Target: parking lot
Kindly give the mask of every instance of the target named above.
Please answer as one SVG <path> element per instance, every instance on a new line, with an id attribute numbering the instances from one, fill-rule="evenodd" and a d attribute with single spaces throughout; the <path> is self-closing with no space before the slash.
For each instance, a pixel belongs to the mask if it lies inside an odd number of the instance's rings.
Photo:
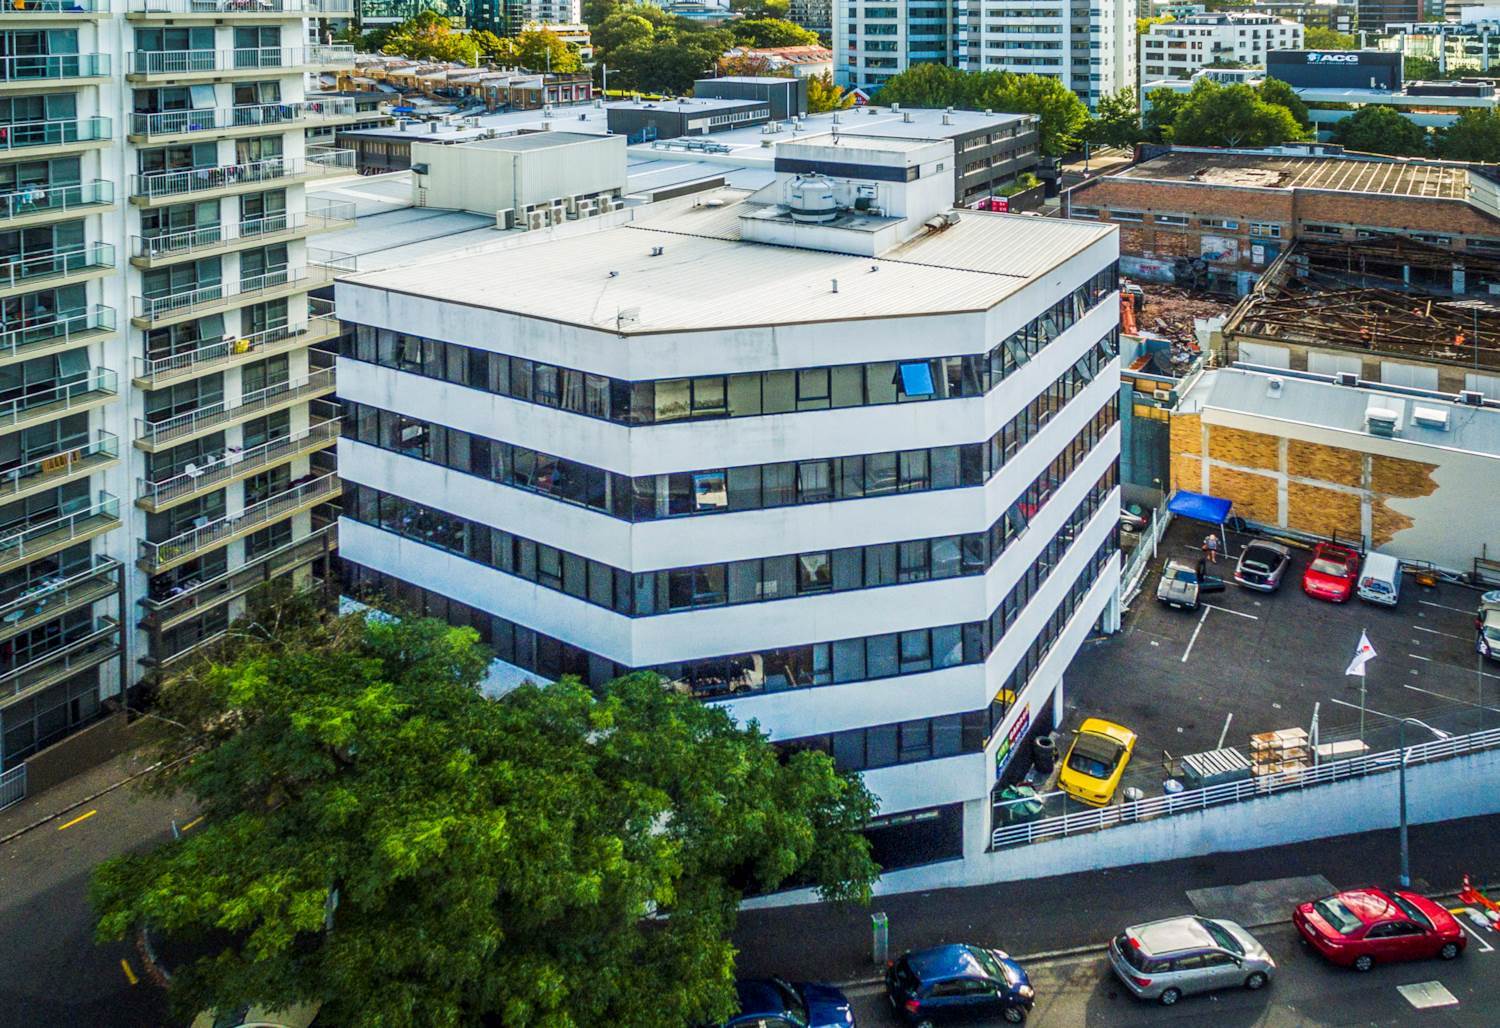
<path id="1" fill-rule="evenodd" d="M 1102 717 L 1130 728 L 1140 736 L 1126 783 L 1160 796 L 1165 760 L 1232 745 L 1248 755 L 1250 734 L 1299 727 L 1308 730 L 1317 704 L 1322 741 L 1358 738 L 1359 711 L 1339 704 L 1360 704 L 1360 678 L 1344 675 L 1364 630 L 1378 655 L 1366 667 L 1366 740 L 1372 751 L 1396 747 L 1396 724 L 1374 712 L 1421 718 L 1450 733 L 1500 726 L 1500 707 L 1500 664 L 1481 664 L 1473 646 L 1477 591 L 1448 583 L 1424 589 L 1407 574 L 1397 608 L 1385 608 L 1354 599 L 1342 605 L 1314 599 L 1301 592 L 1301 580 L 1310 552 L 1297 548 L 1278 592 L 1267 594 L 1243 589 L 1232 582 L 1234 561 L 1249 538 L 1228 533 L 1224 554 L 1209 571 L 1227 580 L 1225 591 L 1208 594 L 1197 612 L 1167 607 L 1154 599 L 1162 565 L 1171 556 L 1196 562 L 1208 525 L 1179 519 L 1169 528 L 1142 589 L 1125 615 L 1121 633 L 1088 643 L 1066 673 L 1065 718 L 1058 746 L 1065 752 L 1073 731 L 1086 717 Z M 1426 741 L 1432 736 L 1410 728 L 1410 742 Z"/>

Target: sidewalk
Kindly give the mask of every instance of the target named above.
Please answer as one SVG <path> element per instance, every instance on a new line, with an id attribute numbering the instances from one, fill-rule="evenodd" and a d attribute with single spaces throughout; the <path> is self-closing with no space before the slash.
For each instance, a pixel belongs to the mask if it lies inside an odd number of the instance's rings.
<path id="1" fill-rule="evenodd" d="M 148 768 L 153 760 L 145 747 L 126 752 L 73 776 L 49 789 L 26 798 L 0 812 L 0 842 L 46 818 L 51 818 L 139 774 Z"/>
<path id="2" fill-rule="evenodd" d="M 1321 873 L 1340 888 L 1363 884 L 1395 885 L 1398 869 L 1398 833 L 1393 829 L 1287 846 L 997 885 L 876 897 L 868 908 L 821 905 L 741 912 L 734 939 L 739 948 L 736 971 L 742 978 L 778 974 L 799 980 L 852 982 L 878 973 L 870 958 L 872 912 L 888 914 L 890 954 L 943 943 L 970 942 L 1026 956 L 1101 944 L 1128 925 L 1193 911 L 1186 890 Z M 1500 815 L 1412 827 L 1410 841 L 1414 890 L 1434 894 L 1451 893 L 1460 887 L 1460 875 L 1469 872 L 1477 883 L 1500 880 Z"/>

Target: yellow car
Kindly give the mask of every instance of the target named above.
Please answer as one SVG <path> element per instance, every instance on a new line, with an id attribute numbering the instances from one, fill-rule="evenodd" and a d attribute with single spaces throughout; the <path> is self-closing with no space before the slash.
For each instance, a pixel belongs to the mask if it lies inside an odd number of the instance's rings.
<path id="1" fill-rule="evenodd" d="M 1058 787 L 1069 796 L 1092 806 L 1105 806 L 1111 801 L 1132 754 L 1137 738 L 1136 734 L 1123 726 L 1098 718 L 1088 718 L 1080 727 L 1065 760 L 1058 781 Z"/>

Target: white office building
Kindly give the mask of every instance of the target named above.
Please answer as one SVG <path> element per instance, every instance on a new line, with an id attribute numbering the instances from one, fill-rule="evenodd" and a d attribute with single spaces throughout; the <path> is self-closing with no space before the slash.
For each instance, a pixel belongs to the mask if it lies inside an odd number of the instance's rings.
<path id="1" fill-rule="evenodd" d="M 1152 25 L 1140 39 L 1140 73 L 1144 82 L 1165 78 L 1188 78 L 1204 67 L 1218 63 L 1264 66 L 1267 51 L 1283 49 L 1301 49 L 1306 29 L 1300 23 L 1264 15 L 1221 12 L 1190 16 L 1180 21 Z"/>
<path id="2" fill-rule="evenodd" d="M 309 347 L 338 335 L 327 303 L 314 315 L 308 292 L 332 279 L 307 242 L 310 233 L 348 223 L 335 212 L 307 208 L 303 183 L 350 162 L 306 150 L 305 130 L 355 115 L 347 102 L 307 100 L 303 84 L 317 72 L 353 66 L 351 49 L 319 44 L 319 18 L 348 14 L 351 0 L 24 0 L 0 9 L 0 113 L 0 544 L 0 761 L 7 770 L 93 718 L 106 698 L 223 632 L 254 584 L 287 571 L 301 574 L 332 545 L 332 518 L 315 514 L 338 495 L 338 479 L 322 471 L 336 437 L 331 357 L 321 367 Z"/>
<path id="3" fill-rule="evenodd" d="M 936 0 L 855 0 L 835 7 L 835 75 L 843 84 L 876 90 L 893 75 L 920 63 L 945 63 L 971 71 L 991 70 L 1051 76 L 1071 87 L 1092 109 L 1101 97 L 1135 86 L 1135 38 L 1136 0 L 968 0 L 950 5 Z"/>
<path id="4" fill-rule="evenodd" d="M 339 315 L 354 326 L 337 363 L 346 423 L 337 451 L 346 494 L 339 543 L 348 595 L 384 597 L 476 629 L 497 654 L 493 686 L 571 674 L 598 685 L 630 669 L 654 669 L 674 688 L 758 722 L 780 746 L 822 749 L 864 777 L 882 804 L 871 834 L 887 868 L 980 855 L 989 840 L 991 786 L 1020 768 L 1026 740 L 1061 710 L 1061 673 L 1094 623 L 1115 617 L 1118 501 L 1117 233 L 1104 226 L 955 210 L 952 140 L 809 137 L 777 146 L 774 181 L 754 193 L 724 189 L 615 213 L 484 252 L 339 279 Z"/>

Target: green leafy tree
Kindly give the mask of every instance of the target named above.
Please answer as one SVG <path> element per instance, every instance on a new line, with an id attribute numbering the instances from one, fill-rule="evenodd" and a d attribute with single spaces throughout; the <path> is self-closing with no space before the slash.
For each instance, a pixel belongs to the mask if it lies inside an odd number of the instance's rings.
<path id="1" fill-rule="evenodd" d="M 1153 142 L 1168 143 L 1172 141 L 1172 127 L 1178 115 L 1188 102 L 1188 93 L 1159 87 L 1148 95 L 1148 104 L 1143 113 L 1142 121 L 1145 138 Z"/>
<path id="2" fill-rule="evenodd" d="M 1304 130 L 1313 127 L 1310 113 L 1306 104 L 1287 82 L 1273 78 L 1266 78 L 1256 91 L 1262 101 L 1285 107 Z"/>
<path id="3" fill-rule="evenodd" d="M 1446 159 L 1492 163 L 1500 162 L 1500 114 L 1491 109 L 1483 108 L 1471 108 L 1465 110 L 1454 123 L 1439 131 L 1436 141 L 1437 154 Z"/>
<path id="4" fill-rule="evenodd" d="M 1406 118 L 1394 108 L 1370 105 L 1362 107 L 1333 126 L 1332 140 L 1351 150 L 1403 156 L 1419 156 L 1427 154 L 1430 149 L 1427 131 Z"/>
<path id="5" fill-rule="evenodd" d="M 1304 47 L 1310 50 L 1352 50 L 1357 48 L 1357 40 L 1352 34 L 1342 33 L 1327 27 L 1311 26 L 1304 29 Z"/>
<path id="6" fill-rule="evenodd" d="M 532 71 L 550 70 L 561 73 L 581 71 L 583 66 L 578 51 L 563 40 L 554 32 L 546 30 L 526 30 L 513 38 L 516 59 L 524 67 Z"/>
<path id="7" fill-rule="evenodd" d="M 423 11 L 383 34 L 380 52 L 404 56 L 414 60 L 451 61 L 477 64 L 482 56 L 477 42 L 464 33 L 455 31 L 448 19 L 432 11 Z"/>
<path id="8" fill-rule="evenodd" d="M 1403 58 L 1403 81 L 1437 80 L 1441 77 L 1437 61 L 1431 58 L 1407 56 Z"/>
<path id="9" fill-rule="evenodd" d="M 601 55 L 609 54 L 628 45 L 650 44 L 655 38 L 656 26 L 642 14 L 632 10 L 621 10 L 612 14 L 601 24 L 591 29 L 591 41 Z"/>
<path id="10" fill-rule="evenodd" d="M 1041 75 L 1019 75 L 1001 72 L 990 86 L 980 93 L 972 107 L 1014 113 L 1031 113 L 1039 116 L 1039 148 L 1046 156 L 1061 156 L 1080 146 L 1080 136 L 1088 120 L 1088 109 L 1074 92 L 1057 79 Z"/>
<path id="11" fill-rule="evenodd" d="M 789 16 L 790 0 L 730 0 L 730 11 L 749 19 L 771 18 L 784 19 Z"/>
<path id="12" fill-rule="evenodd" d="M 222 659 L 166 684 L 162 712 L 192 729 L 195 753 L 167 783 L 192 795 L 204 817 L 202 828 L 152 851 L 113 858 L 97 868 L 90 888 L 102 939 L 122 939 L 144 922 L 167 941 L 208 943 L 213 952 L 176 968 L 171 997 L 179 1012 L 318 1002 L 328 1023 L 372 1028 L 417 1025 L 573 1028 L 714 1023 L 732 1012 L 734 949 L 728 940 L 742 892 L 807 882 L 832 899 L 866 900 L 876 871 L 859 828 L 875 811 L 871 794 L 819 752 L 779 756 L 755 726 L 739 727 L 726 712 L 665 688 L 653 673 L 628 676 L 595 693 L 571 678 L 543 689 L 526 685 L 496 702 L 478 691 L 489 660 L 474 631 L 416 617 L 393 620 L 345 615 L 244 632 Z"/>
<path id="13" fill-rule="evenodd" d="M 758 48 L 769 48 L 795 46 L 818 45 L 820 41 L 817 33 L 784 19 L 772 18 L 748 18 L 735 21 L 730 26 L 737 43 Z"/>
<path id="14" fill-rule="evenodd" d="M 593 28 L 597 27 L 622 7 L 630 5 L 620 0 L 582 0 L 581 9 L 581 15 L 584 23 Z"/>
<path id="15" fill-rule="evenodd" d="M 1172 143 L 1199 146 L 1252 147 L 1270 146 L 1305 138 L 1306 134 L 1286 107 L 1265 102 L 1250 86 L 1243 84 L 1221 85 L 1210 80 L 1197 81 L 1172 123 Z"/>
<path id="16" fill-rule="evenodd" d="M 847 109 L 853 105 L 854 99 L 853 94 L 847 94 L 843 88 L 836 84 L 831 73 L 825 71 L 822 75 L 808 78 L 808 97 L 809 113 L 819 113 Z"/>
<path id="17" fill-rule="evenodd" d="M 1138 17 L 1136 20 L 1136 30 L 1138 36 L 1145 35 L 1149 30 L 1152 25 L 1170 23 L 1175 21 L 1174 15 L 1166 14 L 1156 17 Z"/>
<path id="18" fill-rule="evenodd" d="M 932 63 L 914 65 L 890 78 L 881 86 L 877 95 L 879 104 L 897 103 L 917 108 L 931 108 L 951 106 L 968 106 L 972 100 L 972 81 L 968 74 L 950 66 Z"/>
<path id="19" fill-rule="evenodd" d="M 1141 125 L 1141 115 L 1135 89 L 1127 88 L 1114 94 L 1100 98 L 1097 115 L 1089 120 L 1084 129 L 1085 138 L 1092 143 L 1128 148 L 1146 137 Z"/>

